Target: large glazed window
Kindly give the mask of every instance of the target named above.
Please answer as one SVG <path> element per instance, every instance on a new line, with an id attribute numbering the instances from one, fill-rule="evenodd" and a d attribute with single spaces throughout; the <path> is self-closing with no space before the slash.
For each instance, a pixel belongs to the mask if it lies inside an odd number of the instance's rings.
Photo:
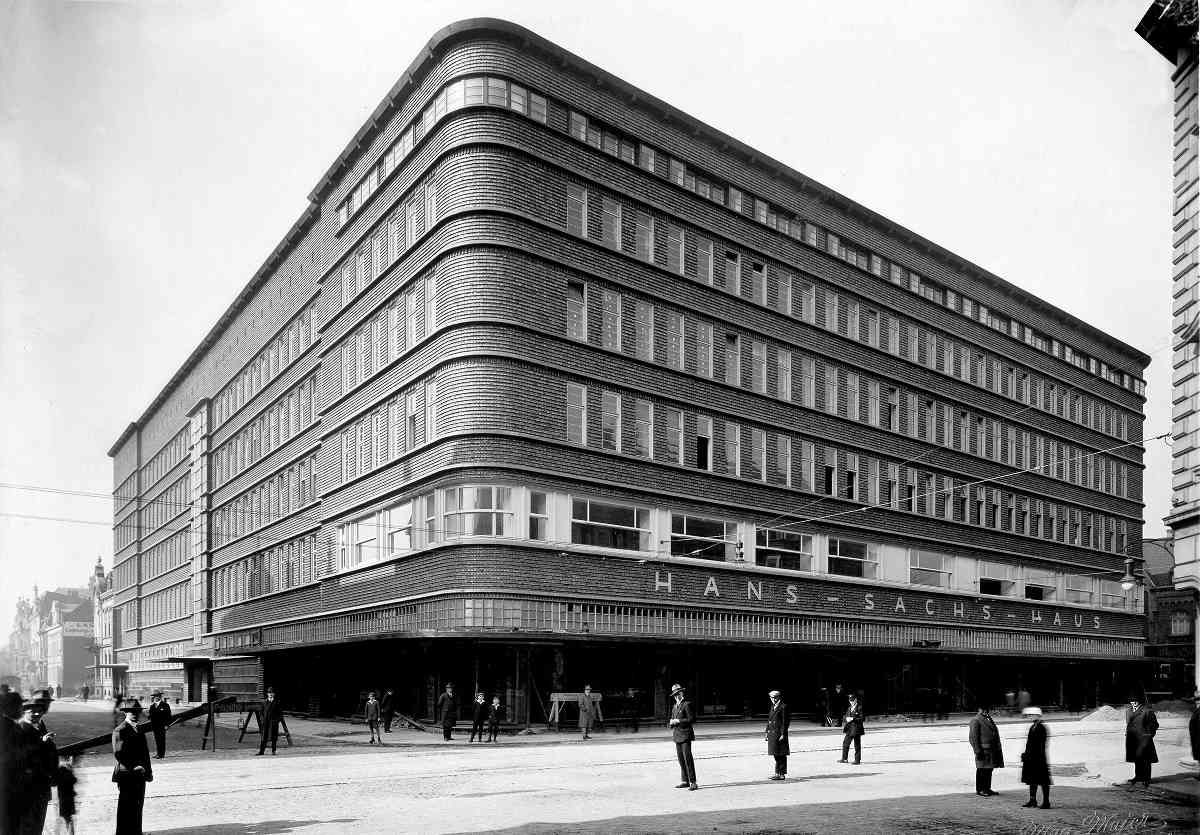
<path id="1" fill-rule="evenodd" d="M 828 570 L 830 574 L 871 579 L 876 579 L 878 570 L 878 554 L 876 545 L 831 537 L 828 542 Z"/>
<path id="2" fill-rule="evenodd" d="M 571 541 L 575 544 L 635 551 L 653 551 L 649 509 L 632 505 L 617 504 L 577 498 L 572 501 Z"/>
<path id="3" fill-rule="evenodd" d="M 447 536 L 515 536 L 512 488 L 506 487 L 477 486 L 449 488 L 443 492 L 445 506 L 444 527 Z"/>
<path id="4" fill-rule="evenodd" d="M 672 517 L 672 530 L 670 544 L 672 556 L 683 556 L 720 561 L 732 561 L 736 559 L 737 523 L 724 520 L 674 513 Z"/>
<path id="5" fill-rule="evenodd" d="M 756 532 L 756 565 L 806 572 L 813 571 L 813 536 L 785 530 L 759 528 Z"/>

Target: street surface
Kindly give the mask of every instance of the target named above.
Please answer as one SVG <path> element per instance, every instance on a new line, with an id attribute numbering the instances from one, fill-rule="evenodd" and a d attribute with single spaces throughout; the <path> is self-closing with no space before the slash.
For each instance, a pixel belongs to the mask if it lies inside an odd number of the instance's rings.
<path id="1" fill-rule="evenodd" d="M 1150 791 L 1112 787 L 1132 774 L 1123 760 L 1124 722 L 1049 721 L 1051 762 L 1056 768 L 1051 810 L 1020 808 L 1028 794 L 1018 777 L 1026 724 L 1000 724 L 1008 767 L 997 771 L 993 785 L 1002 795 L 986 799 L 974 795 L 974 766 L 964 723 L 867 727 L 862 766 L 839 764 L 841 734 L 794 723 L 787 782 L 766 781 L 774 766 L 755 724 L 698 726 L 694 749 L 700 791 L 675 790 L 679 770 L 665 729 L 646 727 L 639 734 L 605 732 L 589 743 L 568 732 L 504 738 L 498 744 L 468 744 L 461 725 L 453 742 L 413 730 L 395 730 L 384 747 L 368 745 L 361 725 L 288 719 L 295 745 L 258 758 L 256 737 L 236 744 L 235 716 L 226 716 L 215 753 L 198 751 L 199 727 L 171 729 L 167 760 L 154 762 L 154 782 L 148 786 L 144 826 L 152 835 L 383 832 L 747 832 L 878 833 L 1197 832 L 1197 809 L 1178 800 L 1179 791 L 1197 790 L 1186 769 L 1186 721 L 1166 716 L 1156 740 L 1160 759 Z M 99 748 L 81 760 L 77 833 L 111 833 L 116 801 L 109 749 Z M 62 743 L 101 731 L 108 720 L 108 706 L 58 702 L 46 719 Z"/>

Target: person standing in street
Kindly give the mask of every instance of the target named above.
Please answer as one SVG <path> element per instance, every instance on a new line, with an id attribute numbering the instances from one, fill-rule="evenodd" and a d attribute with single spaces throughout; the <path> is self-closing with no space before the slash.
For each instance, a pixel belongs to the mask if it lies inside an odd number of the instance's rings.
<path id="1" fill-rule="evenodd" d="M 14 791 L 7 799 L 13 806 L 7 813 L 15 823 L 13 832 L 19 835 L 40 835 L 43 829 L 58 763 L 54 735 L 45 728 L 42 718 L 49 706 L 49 691 L 42 691 L 42 697 L 30 699 L 22 704 L 22 715 L 12 732 L 14 745 L 12 783 Z"/>
<path id="2" fill-rule="evenodd" d="M 785 780 L 787 772 L 787 758 L 790 754 L 789 737 L 790 714 L 779 690 L 771 690 L 768 695 L 771 704 L 765 731 L 768 755 L 774 757 L 775 763 L 774 773 L 769 779 L 777 781 Z"/>
<path id="3" fill-rule="evenodd" d="M 451 682 L 445 686 L 445 692 L 440 695 L 437 704 L 437 711 L 440 715 L 440 719 L 443 730 L 444 741 L 451 741 L 453 728 L 458 716 L 458 702 L 454 692 L 454 686 Z"/>
<path id="4" fill-rule="evenodd" d="M 1200 762 L 1200 692 L 1199 690 L 1193 698 L 1194 707 L 1188 725 L 1191 756 L 1194 761 Z M 1196 775 L 1196 779 L 1200 780 L 1200 770 Z"/>
<path id="5" fill-rule="evenodd" d="M 148 746 L 144 734 L 137 728 L 137 720 L 142 711 L 141 704 L 132 698 L 122 703 L 123 721 L 113 730 L 111 739 L 115 764 L 111 781 L 117 784 L 119 793 L 116 818 L 116 835 L 142 835 L 142 821 L 146 784 L 152 781 L 153 777 Z"/>
<path id="6" fill-rule="evenodd" d="M 974 753 L 976 766 L 976 792 L 978 796 L 988 797 L 1000 794 L 992 789 L 992 773 L 995 768 L 1003 768 L 1004 764 L 1001 740 L 998 730 L 990 714 L 990 705 L 979 704 L 976 716 L 972 718 L 969 727 L 969 741 Z"/>
<path id="7" fill-rule="evenodd" d="M 368 695 L 365 707 L 365 719 L 370 731 L 370 744 L 375 744 L 377 737 L 380 744 L 382 744 L 382 735 L 379 729 L 380 709 L 380 704 L 376 697 L 376 693 L 372 690 Z"/>
<path id="8" fill-rule="evenodd" d="M 1038 786 L 1042 788 L 1043 798 L 1041 809 L 1050 809 L 1049 790 L 1051 783 L 1050 770 L 1048 762 L 1048 730 L 1042 720 L 1041 708 L 1030 706 L 1022 710 L 1023 715 L 1030 717 L 1032 721 L 1027 737 L 1026 749 L 1021 756 L 1021 782 L 1029 786 L 1029 801 L 1023 805 L 1027 808 L 1034 808 L 1038 806 L 1036 798 Z"/>
<path id="9" fill-rule="evenodd" d="M 843 689 L 843 685 L 840 682 L 835 684 L 834 690 L 830 694 L 829 706 L 830 708 L 830 714 L 837 726 L 840 727 L 847 708 L 848 702 L 847 696 Z"/>
<path id="10" fill-rule="evenodd" d="M 383 722 L 383 730 L 386 734 L 391 732 L 391 727 L 395 714 L 395 705 L 394 692 L 392 688 L 386 688 L 385 693 L 381 701 L 380 708 L 381 715 Z"/>
<path id="11" fill-rule="evenodd" d="M 85 704 L 88 700 L 90 692 L 90 688 L 86 683 L 81 688 L 82 700 Z"/>
<path id="12" fill-rule="evenodd" d="M 1148 789 L 1151 779 L 1152 764 L 1158 761 L 1154 738 L 1159 726 L 1155 712 L 1142 702 L 1141 694 L 1130 694 L 1127 718 L 1126 741 L 1126 761 L 1134 763 L 1135 769 L 1134 776 L 1128 783 L 1134 787 L 1139 781 Z"/>
<path id="13" fill-rule="evenodd" d="M 166 747 L 166 729 L 170 723 L 171 709 L 160 690 L 155 690 L 151 697 L 152 701 L 149 710 L 149 717 L 155 741 L 156 751 L 155 758 L 164 759 Z"/>
<path id="14" fill-rule="evenodd" d="M 282 716 L 281 706 L 276 697 L 276 693 L 273 687 L 267 687 L 266 697 L 261 710 L 260 746 L 257 755 L 263 755 L 267 744 L 270 743 L 272 755 L 276 755 L 279 726 Z"/>
<path id="15" fill-rule="evenodd" d="M 504 714 L 504 710 L 501 704 L 499 696 L 494 696 L 488 710 L 488 742 L 497 742 L 499 725 L 503 719 Z"/>
<path id="16" fill-rule="evenodd" d="M 472 710 L 472 724 L 470 735 L 469 742 L 474 742 L 477 735 L 480 742 L 484 742 L 484 729 L 487 718 L 488 708 L 486 702 L 486 695 L 482 692 L 477 692 Z"/>
<path id="17" fill-rule="evenodd" d="M 861 764 L 861 738 L 864 732 L 864 716 L 862 706 L 856 694 L 852 692 L 848 694 L 848 703 L 842 720 L 844 733 L 842 748 L 842 758 L 838 761 L 845 764 L 848 760 L 849 749 L 852 743 L 855 751 L 855 757 L 853 764 L 857 765 Z"/>
<path id="18" fill-rule="evenodd" d="M 579 727 L 582 732 L 582 739 L 586 740 L 590 739 L 590 731 L 594 728 L 597 716 L 597 708 L 592 696 L 592 690 L 590 684 L 586 684 L 578 702 L 579 712 Z"/>
<path id="19" fill-rule="evenodd" d="M 685 698 L 684 688 L 678 682 L 672 686 L 670 694 L 675 700 L 669 721 L 681 771 L 681 781 L 675 788 L 686 788 L 693 791 L 698 789 L 693 756 L 691 747 L 695 737 L 693 725 L 694 718 L 690 704 Z"/>

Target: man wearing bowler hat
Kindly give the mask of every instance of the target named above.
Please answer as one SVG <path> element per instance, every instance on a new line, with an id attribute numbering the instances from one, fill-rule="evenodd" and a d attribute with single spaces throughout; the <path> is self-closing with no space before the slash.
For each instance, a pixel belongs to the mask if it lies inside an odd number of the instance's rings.
<path id="1" fill-rule="evenodd" d="M 141 704 L 135 699 L 124 699 L 119 708 L 123 714 L 123 721 L 113 730 L 111 739 L 115 763 L 112 781 L 118 785 L 119 795 L 117 807 L 116 835 L 142 835 L 142 819 L 146 785 L 153 777 L 148 746 L 144 735 L 137 726 L 137 721 L 142 712 Z"/>
<path id="2" fill-rule="evenodd" d="M 695 738 L 693 727 L 694 716 L 690 704 L 685 698 L 684 688 L 678 683 L 672 686 L 670 694 L 675 700 L 669 721 L 681 771 L 681 781 L 675 788 L 686 788 L 693 791 L 698 789 L 691 746 L 692 742 Z"/>
<path id="3" fill-rule="evenodd" d="M 262 706 L 260 736 L 260 746 L 256 755 L 263 755 L 269 741 L 273 757 L 276 753 L 279 728 L 282 717 L 282 710 L 273 687 L 267 687 L 266 698 Z"/>
<path id="4" fill-rule="evenodd" d="M 166 741 L 166 729 L 170 723 L 171 711 L 170 706 L 164 698 L 161 690 L 155 690 L 152 694 L 152 702 L 148 712 L 155 741 L 156 751 L 155 758 L 163 759 L 165 755 Z"/>
<path id="5" fill-rule="evenodd" d="M 11 805 L 6 816 L 15 833 L 41 833 L 44 825 L 51 789 L 57 770 L 57 751 L 53 733 L 47 731 L 42 719 L 51 699 L 47 690 L 22 703 L 22 714 L 12 731 L 14 766 L 12 792 L 7 799 Z"/>

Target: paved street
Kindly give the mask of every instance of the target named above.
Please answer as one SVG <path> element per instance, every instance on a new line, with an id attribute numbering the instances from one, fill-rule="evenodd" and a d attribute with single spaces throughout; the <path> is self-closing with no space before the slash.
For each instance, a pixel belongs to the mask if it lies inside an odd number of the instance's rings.
<path id="1" fill-rule="evenodd" d="M 1193 788 L 1194 781 L 1167 776 L 1184 772 L 1186 729 L 1182 718 L 1165 718 L 1158 739 L 1160 780 L 1147 792 L 1112 787 L 1131 772 L 1123 760 L 1123 722 L 1051 722 L 1051 761 L 1058 767 L 1051 811 L 1021 809 L 1026 796 L 1017 767 L 1026 725 L 1001 724 L 1009 767 L 996 773 L 997 798 L 981 799 L 973 794 L 973 764 L 963 724 L 868 728 L 862 766 L 838 764 L 840 735 L 800 725 L 793 739 L 788 782 L 767 782 L 772 765 L 754 725 L 699 727 L 696 749 L 700 792 L 674 790 L 678 775 L 673 749 L 661 728 L 646 728 L 638 735 L 608 733 L 587 744 L 568 733 L 506 738 L 498 744 L 469 746 L 464 735 L 449 744 L 436 735 L 403 729 L 390 735 L 387 747 L 367 746 L 360 726 L 292 720 L 295 746 L 258 758 L 249 736 L 239 747 L 228 716 L 217 753 L 194 751 L 195 728 L 173 733 L 174 752 L 156 766 L 146 803 L 145 827 L 156 835 L 191 833 L 278 833 L 511 831 L 516 832 L 1019 832 L 1030 822 L 1072 833 L 1124 821 L 1125 831 L 1195 831 L 1196 811 L 1166 794 L 1175 787 Z M 81 762 L 79 833 L 109 832 L 116 798 L 107 752 L 100 748 Z M 106 721 L 107 707 L 77 707 L 61 701 L 48 718 L 77 737 L 85 725 Z"/>

